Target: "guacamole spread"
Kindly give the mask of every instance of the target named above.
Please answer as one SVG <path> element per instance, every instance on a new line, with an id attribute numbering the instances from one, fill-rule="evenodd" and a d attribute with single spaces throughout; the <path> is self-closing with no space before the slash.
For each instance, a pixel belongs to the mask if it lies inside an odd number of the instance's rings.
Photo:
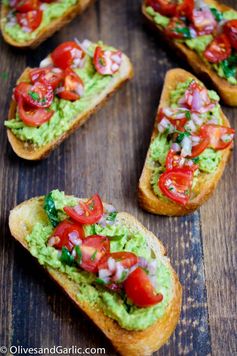
<path id="1" fill-rule="evenodd" d="M 51 142 L 68 130 L 73 120 L 82 113 L 92 106 L 94 100 L 104 92 L 113 79 L 120 75 L 119 71 L 112 75 L 102 75 L 97 72 L 93 64 L 93 56 L 96 45 L 92 44 L 88 50 L 85 58 L 85 62 L 82 68 L 74 69 L 74 70 L 80 77 L 83 81 L 84 85 L 84 91 L 83 95 L 80 99 L 73 102 L 55 96 L 52 104 L 48 109 L 54 111 L 54 113 L 50 120 L 38 127 L 27 126 L 20 118 L 17 111 L 15 118 L 5 121 L 5 126 L 11 130 L 15 136 L 22 140 L 34 145 L 36 147 L 43 146 Z M 102 44 L 100 41 L 99 43 L 100 47 Z"/>
<path id="2" fill-rule="evenodd" d="M 40 26 L 32 32 L 27 32 L 23 30 L 21 26 L 17 24 L 13 24 L 7 21 L 5 22 L 4 31 L 13 39 L 19 43 L 27 42 L 34 39 L 38 36 L 39 32 L 46 28 L 51 24 L 51 22 L 65 14 L 69 8 L 77 4 L 81 0 L 65 0 L 61 1 L 57 1 L 50 3 L 43 3 L 43 17 Z M 5 6 L 9 4 L 9 0 L 5 0 L 4 2 Z"/>
<path id="3" fill-rule="evenodd" d="M 237 56 L 236 51 L 233 50 L 231 56 L 227 59 L 219 63 L 215 64 L 209 63 L 212 67 L 217 73 L 220 77 L 226 79 L 232 86 L 237 84 L 236 74 L 237 76 Z M 212 34 L 204 35 L 197 35 L 197 34 L 192 37 L 191 32 L 186 28 L 188 34 L 187 39 L 178 39 L 178 41 L 186 44 L 186 46 L 195 51 L 200 57 L 204 62 L 208 63 L 203 54 L 205 50 L 210 43 L 214 38 Z M 237 19 L 237 11 L 233 10 L 233 9 L 222 12 L 213 5 L 210 8 L 218 23 L 223 20 L 227 21 Z M 154 22 L 164 30 L 168 26 L 170 22 L 170 18 L 162 15 L 157 12 L 149 5 L 146 9 L 147 14 L 152 17 Z"/>
<path id="4" fill-rule="evenodd" d="M 116 293 L 107 289 L 95 281 L 96 275 L 82 270 L 78 267 L 69 266 L 61 262 L 58 250 L 53 247 L 48 246 L 47 242 L 53 231 L 53 226 L 46 213 L 42 212 L 39 216 L 32 231 L 26 238 L 30 252 L 34 256 L 38 259 L 39 263 L 48 268 L 52 268 L 66 274 L 68 278 L 77 283 L 77 296 L 78 300 L 85 301 L 93 308 L 100 309 L 108 316 L 117 321 L 121 327 L 130 330 L 142 330 L 153 324 L 156 320 L 162 317 L 172 296 L 172 277 L 163 257 L 157 260 L 157 292 L 163 293 L 163 301 L 155 306 L 144 308 L 140 308 L 133 305 L 126 297 L 123 293 Z M 97 234 L 110 238 L 111 252 L 128 251 L 135 253 L 138 256 L 143 257 L 150 261 L 154 260 L 154 254 L 147 244 L 145 236 L 135 228 L 134 229 L 119 221 L 119 218 L 115 217 L 113 224 L 109 223 L 102 226 L 98 223 L 84 226 L 85 236 Z M 66 206 L 74 206 L 78 203 L 78 199 L 71 197 L 66 197 L 63 192 L 55 190 L 49 195 L 53 200 L 59 219 L 63 221 L 66 217 L 62 209 Z"/>
<path id="5" fill-rule="evenodd" d="M 159 188 L 158 183 L 161 174 L 165 172 L 166 168 L 166 158 L 173 142 L 171 137 L 168 132 L 160 133 L 158 132 L 156 136 L 152 140 L 149 151 L 148 165 L 152 172 L 151 179 L 151 185 L 155 194 L 160 198 L 167 200 L 167 198 L 162 193 Z M 218 167 L 221 160 L 222 155 L 221 151 L 217 151 L 211 148 L 206 148 L 199 156 L 193 159 L 193 163 L 198 163 L 198 169 L 195 171 L 193 183 L 193 189 L 197 182 L 198 176 L 202 173 L 214 173 Z M 188 79 L 187 81 L 179 83 L 178 84 L 175 90 L 171 91 L 170 96 L 170 107 L 174 109 L 178 107 L 178 102 L 183 96 L 193 79 Z M 217 120 L 219 125 L 223 125 L 220 108 L 220 105 L 217 103 L 210 111 L 200 115 L 205 121 L 205 123 L 209 124 L 214 117 Z M 215 91 L 209 90 L 208 93 L 209 98 L 217 102 L 219 101 L 219 97 Z"/>

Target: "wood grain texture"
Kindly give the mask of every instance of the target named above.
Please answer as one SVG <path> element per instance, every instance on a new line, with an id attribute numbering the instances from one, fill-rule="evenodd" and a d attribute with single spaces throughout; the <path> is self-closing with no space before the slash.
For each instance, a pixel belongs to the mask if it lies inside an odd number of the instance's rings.
<path id="1" fill-rule="evenodd" d="M 237 168 L 235 152 L 213 197 L 197 212 L 187 217 L 177 218 L 158 217 L 144 212 L 138 208 L 136 191 L 153 127 L 156 110 L 166 70 L 178 66 L 191 70 L 160 43 L 158 37 L 147 28 L 140 13 L 140 2 L 136 0 L 124 1 L 99 0 L 84 14 L 32 52 L 16 52 L 0 40 L 0 83 L 2 92 L 0 96 L 1 120 L 0 140 L 1 144 L 0 168 L 1 195 L 0 284 L 0 345 L 21 345 L 27 347 L 50 347 L 54 345 L 89 347 L 106 347 L 106 355 L 116 355 L 115 351 L 102 334 L 86 317 L 75 308 L 35 262 L 10 236 L 7 226 L 8 212 L 15 204 L 34 196 L 44 194 L 57 186 L 68 193 L 86 197 L 98 191 L 104 200 L 112 202 L 118 209 L 127 211 L 135 216 L 161 239 L 166 247 L 172 263 L 179 275 L 184 288 L 183 310 L 180 323 L 169 342 L 156 355 L 236 355 L 237 324 L 236 317 L 237 301 L 236 262 L 236 180 Z M 7 141 L 3 121 L 6 116 L 13 86 L 25 66 L 37 66 L 40 60 L 58 44 L 76 36 L 80 39 L 87 38 L 94 41 L 101 39 L 122 49 L 132 59 L 135 69 L 135 78 L 118 92 L 99 113 L 95 115 L 45 160 L 39 163 L 30 163 L 20 160 L 13 154 Z M 237 129 L 237 109 L 223 108 L 233 126 Z M 226 4 L 237 7 L 234 0 L 225 0 Z"/>

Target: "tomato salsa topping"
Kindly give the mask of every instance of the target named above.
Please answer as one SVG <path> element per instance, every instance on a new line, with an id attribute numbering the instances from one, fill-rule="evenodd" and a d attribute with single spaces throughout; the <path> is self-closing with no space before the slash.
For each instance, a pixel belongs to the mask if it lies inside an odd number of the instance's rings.
<path id="1" fill-rule="evenodd" d="M 113 207 L 109 205 L 104 206 L 99 195 L 95 194 L 93 197 L 86 201 L 80 200 L 77 205 L 64 207 L 63 210 L 67 217 L 60 222 L 59 216 L 52 197 L 51 192 L 45 199 L 44 208 L 53 226 L 55 227 L 47 242 L 48 246 L 53 247 L 58 251 L 61 262 L 70 266 L 73 266 L 87 272 L 94 274 L 96 283 L 111 291 L 118 293 L 126 293 L 127 297 L 132 303 L 138 307 L 148 307 L 160 303 L 163 299 L 162 294 L 156 292 L 157 286 L 154 280 L 157 280 L 156 270 L 157 270 L 155 259 L 150 262 L 132 252 L 125 251 L 111 252 L 110 237 L 101 235 L 95 233 L 91 235 L 85 232 L 90 225 L 96 233 L 95 224 L 101 227 L 106 219 L 106 225 L 110 226 L 116 223 L 116 217 L 117 213 Z"/>

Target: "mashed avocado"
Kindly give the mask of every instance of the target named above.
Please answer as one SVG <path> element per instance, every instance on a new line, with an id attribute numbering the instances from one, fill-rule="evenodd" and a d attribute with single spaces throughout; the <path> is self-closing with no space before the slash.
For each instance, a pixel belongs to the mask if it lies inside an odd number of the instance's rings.
<path id="1" fill-rule="evenodd" d="M 162 15 L 155 11 L 154 10 L 153 8 L 149 6 L 149 7 L 146 8 L 146 11 L 149 16 L 153 17 L 154 20 L 156 24 L 161 26 L 165 28 L 169 23 L 170 21 L 171 20 L 167 17 Z"/>
<path id="2" fill-rule="evenodd" d="M 55 96 L 52 104 L 49 110 L 54 110 L 54 114 L 50 120 L 44 124 L 38 127 L 31 127 L 26 125 L 19 117 L 18 113 L 16 113 L 16 117 L 11 120 L 5 121 L 5 126 L 12 130 L 12 131 L 16 137 L 23 141 L 27 141 L 38 147 L 43 146 L 55 139 L 67 131 L 71 123 L 78 115 L 86 110 L 90 106 L 92 101 L 102 92 L 119 73 L 116 73 L 112 76 L 104 76 L 99 74 L 95 69 L 91 58 L 87 53 L 85 64 L 82 69 L 75 69 L 75 71 L 82 79 L 84 83 L 84 95 L 78 100 L 73 102 L 59 98 Z M 95 45 L 91 45 L 92 49 L 96 46 Z M 92 57 L 93 55 L 93 49 L 92 51 Z"/>
<path id="3" fill-rule="evenodd" d="M 5 32 L 16 41 L 20 43 L 32 40 L 36 38 L 38 34 L 42 29 L 47 27 L 52 21 L 64 15 L 65 12 L 72 6 L 78 3 L 80 1 L 78 0 L 65 0 L 61 1 L 57 1 L 49 4 L 44 3 L 43 19 L 40 25 L 35 31 L 31 32 L 25 32 L 18 24 L 12 25 L 8 24 L 7 21 L 4 27 Z M 5 1 L 5 5 L 7 5 L 9 1 Z"/>
<path id="4" fill-rule="evenodd" d="M 204 52 L 209 43 L 212 41 L 213 37 L 212 35 L 201 35 L 203 36 L 198 36 L 198 37 L 186 40 L 185 41 L 186 45 L 191 49 L 196 51 L 199 53 L 200 53 Z"/>
<path id="5" fill-rule="evenodd" d="M 152 172 L 151 179 L 151 185 L 155 194 L 160 198 L 167 201 L 167 198 L 163 195 L 158 186 L 158 182 L 161 174 L 165 171 L 165 164 L 167 155 L 172 143 L 169 139 L 168 133 L 161 134 L 159 133 L 153 140 L 150 146 L 149 152 L 148 165 Z M 210 148 L 206 148 L 198 157 L 199 170 L 195 172 L 195 177 L 202 172 L 209 173 L 213 173 L 217 168 L 221 160 L 221 151 L 216 151 Z M 178 107 L 178 101 L 184 94 L 190 84 L 192 80 L 191 78 L 184 82 L 178 83 L 175 90 L 171 91 L 170 96 L 170 107 L 174 108 Z M 211 120 L 215 117 L 220 125 L 223 124 L 220 112 L 220 107 L 218 103 L 213 109 L 206 113 L 201 115 L 206 121 L 207 124 L 209 120 Z M 220 99 L 216 92 L 212 90 L 208 90 L 208 94 L 211 100 L 219 101 Z M 194 179 L 193 184 L 193 188 L 196 183 L 198 179 Z"/>
<path id="6" fill-rule="evenodd" d="M 130 330 L 142 330 L 153 324 L 158 318 L 162 317 L 171 298 L 172 294 L 172 278 L 169 270 L 164 262 L 158 259 L 157 273 L 158 291 L 162 293 L 164 298 L 161 303 L 149 308 L 139 308 L 133 305 L 123 296 L 117 293 L 111 292 L 95 282 L 96 275 L 83 271 L 76 267 L 71 267 L 62 263 L 59 258 L 58 252 L 55 248 L 47 246 L 47 240 L 53 231 L 53 227 L 45 214 L 40 216 L 31 233 L 26 238 L 30 252 L 38 259 L 39 263 L 46 267 L 50 267 L 66 274 L 72 280 L 78 284 L 78 288 L 77 299 L 86 301 L 91 304 L 91 307 L 102 309 L 105 314 L 118 322 L 121 327 Z M 86 237 L 92 234 L 99 234 L 110 237 L 111 252 L 122 251 L 130 251 L 135 253 L 139 256 L 143 257 L 150 261 L 154 258 L 152 250 L 148 248 L 145 236 L 135 229 L 134 230 L 127 226 L 115 220 L 115 224 L 104 227 L 97 224 L 84 227 Z M 62 191 L 54 190 L 51 194 L 60 217 L 64 217 L 63 206 L 75 206 L 78 199 L 66 197 Z"/>

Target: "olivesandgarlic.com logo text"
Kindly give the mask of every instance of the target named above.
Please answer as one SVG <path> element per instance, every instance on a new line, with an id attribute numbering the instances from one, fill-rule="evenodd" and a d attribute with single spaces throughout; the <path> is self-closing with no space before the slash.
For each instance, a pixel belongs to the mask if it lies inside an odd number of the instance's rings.
<path id="1" fill-rule="evenodd" d="M 46 347 L 32 347 L 14 346 L 15 345 L 8 347 L 4 346 L 0 346 L 0 355 L 102 355 L 106 354 L 106 352 L 105 348 L 83 348 L 75 346 L 67 347 L 60 346 Z"/>

